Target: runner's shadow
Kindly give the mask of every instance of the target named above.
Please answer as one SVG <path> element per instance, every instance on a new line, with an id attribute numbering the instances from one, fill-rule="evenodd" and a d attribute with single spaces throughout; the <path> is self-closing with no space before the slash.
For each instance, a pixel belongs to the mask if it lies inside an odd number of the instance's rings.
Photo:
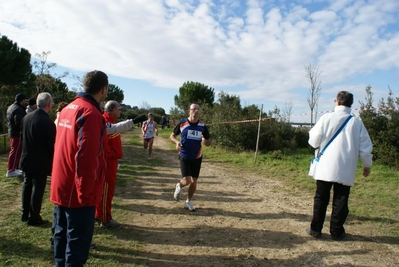
<path id="1" fill-rule="evenodd" d="M 311 220 L 311 215 L 280 212 L 282 213 L 246 213 L 226 211 L 227 210 L 206 207 L 206 208 L 196 207 L 196 211 L 190 213 L 184 208 L 184 200 L 178 203 L 171 199 L 171 208 L 158 207 L 153 205 L 139 204 L 132 204 L 126 205 L 114 204 L 114 208 L 131 211 L 141 214 L 160 214 L 177 215 L 206 217 L 221 216 L 229 217 L 234 218 L 252 220 L 269 220 L 288 219 L 292 219 L 298 221 L 302 221 L 306 222 Z"/>
<path id="2" fill-rule="evenodd" d="M 307 252 L 290 259 L 266 258 L 257 258 L 253 255 L 245 251 L 237 251 L 237 256 L 211 255 L 217 253 L 210 248 L 209 248 L 207 253 L 200 254 L 195 252 L 188 255 L 164 253 L 143 252 L 139 251 L 134 253 L 138 258 L 132 263 L 150 267 L 188 267 L 204 267 L 204 263 L 208 263 L 207 267 L 255 266 L 275 267 L 286 266 L 325 266 L 325 258 L 330 257 L 339 257 L 343 258 L 351 256 L 367 255 L 371 250 L 359 250 L 351 251 L 343 250 L 331 252 L 329 251 L 313 253 L 315 252 Z M 111 248 L 105 248 L 113 254 L 128 253 L 130 251 L 121 251 Z M 116 258 L 118 262 L 132 264 L 131 259 L 125 259 L 121 256 Z M 338 263 L 333 265 L 329 265 L 330 267 L 351 266 L 351 263 Z M 366 267 L 366 265 L 355 265 L 359 267 Z"/>
<path id="3" fill-rule="evenodd" d="M 325 266 L 325 258 L 340 257 L 340 263 L 328 265 L 332 267 L 346 266 L 345 257 L 351 259 L 353 256 L 366 255 L 372 251 L 365 249 L 361 249 L 349 251 L 345 249 L 332 251 L 316 251 L 304 252 L 297 256 L 288 257 L 286 254 L 283 258 L 278 255 L 257 258 L 243 247 L 237 247 L 234 256 L 227 255 L 223 255 L 224 251 L 218 247 L 214 246 L 201 246 L 201 241 L 194 239 L 187 243 L 183 241 L 178 242 L 180 246 L 191 247 L 195 253 L 179 254 L 169 253 L 166 245 L 163 253 L 144 252 L 139 248 L 126 249 L 115 247 L 107 246 L 106 243 L 97 245 L 96 251 L 101 252 L 105 261 L 109 261 L 127 265 L 134 264 L 152 267 L 168 267 L 172 266 L 179 267 L 185 267 L 189 266 L 193 267 L 214 266 L 222 267 L 239 266 L 270 266 L 274 267 L 285 266 Z M 138 228 L 132 232 L 127 232 L 128 235 L 137 237 L 141 233 L 147 236 L 149 229 Z M 179 229 L 182 232 L 177 232 L 174 238 L 177 239 L 182 236 L 190 236 L 190 233 Z M 378 265 L 378 259 L 371 259 L 371 265 Z M 126 235 L 116 235 L 122 240 L 126 240 Z M 357 264 L 358 267 L 364 267 L 367 265 L 361 265 Z M 91 253 L 91 257 L 97 257 L 95 254 Z M 135 259 L 132 263 L 132 254 Z M 155 232 L 160 229 L 154 229 Z M 351 265 L 350 261 L 347 266 Z M 146 243 L 150 245 L 154 243 Z M 269 249 L 274 250 L 274 248 Z"/>

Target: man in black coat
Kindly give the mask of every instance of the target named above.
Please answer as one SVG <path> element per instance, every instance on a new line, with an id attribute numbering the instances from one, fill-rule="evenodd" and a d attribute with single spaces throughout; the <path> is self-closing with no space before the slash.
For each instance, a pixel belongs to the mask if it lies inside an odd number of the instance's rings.
<path id="1" fill-rule="evenodd" d="M 22 125 L 22 134 L 23 144 L 22 153 L 20 161 L 20 168 L 25 172 L 24 182 L 22 190 L 22 210 L 21 221 L 27 221 L 28 225 L 36 226 L 50 222 L 42 219 L 40 215 L 42 201 L 46 185 L 47 176 L 51 175 L 55 141 L 56 129 L 54 122 L 50 118 L 48 113 L 51 109 L 53 104 L 53 99 L 49 93 L 44 92 L 39 94 L 37 98 L 38 109 L 28 114 L 23 118 Z"/>

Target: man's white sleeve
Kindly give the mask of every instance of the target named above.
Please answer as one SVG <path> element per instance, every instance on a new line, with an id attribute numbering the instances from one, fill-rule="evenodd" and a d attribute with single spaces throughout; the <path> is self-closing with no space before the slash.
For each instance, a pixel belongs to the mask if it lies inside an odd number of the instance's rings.
<path id="1" fill-rule="evenodd" d="M 106 124 L 107 134 L 109 135 L 111 134 L 124 132 L 132 128 L 133 124 L 133 121 L 131 120 L 127 120 L 115 124 L 109 123 Z"/>

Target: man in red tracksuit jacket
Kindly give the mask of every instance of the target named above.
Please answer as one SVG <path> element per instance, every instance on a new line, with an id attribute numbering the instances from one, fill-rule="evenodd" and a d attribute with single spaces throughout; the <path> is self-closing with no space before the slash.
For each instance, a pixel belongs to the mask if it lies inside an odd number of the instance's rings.
<path id="1" fill-rule="evenodd" d="M 53 235 L 55 266 L 83 266 L 87 260 L 94 229 L 95 208 L 101 199 L 102 192 L 105 178 L 107 137 L 105 123 L 99 103 L 105 100 L 108 90 L 108 78 L 106 74 L 100 71 L 93 71 L 86 74 L 83 81 L 84 93 L 79 93 L 75 99 L 62 110 L 59 116 L 56 135 L 50 192 L 50 200 L 54 205 L 54 231 Z"/>
<path id="2" fill-rule="evenodd" d="M 105 104 L 104 110 L 105 111 L 103 115 L 105 119 L 107 130 L 115 126 L 116 128 L 113 133 L 108 133 L 107 153 L 106 151 L 107 159 L 107 166 L 105 178 L 105 182 L 101 201 L 97 205 L 95 214 L 96 220 L 100 221 L 100 226 L 104 228 L 120 228 L 122 225 L 114 220 L 111 213 L 112 200 L 114 195 L 118 165 L 118 159 L 122 159 L 122 145 L 120 136 L 120 132 L 128 130 L 133 126 L 133 120 L 128 120 L 115 124 L 116 119 L 120 118 L 121 110 L 121 106 L 117 101 L 111 100 Z"/>

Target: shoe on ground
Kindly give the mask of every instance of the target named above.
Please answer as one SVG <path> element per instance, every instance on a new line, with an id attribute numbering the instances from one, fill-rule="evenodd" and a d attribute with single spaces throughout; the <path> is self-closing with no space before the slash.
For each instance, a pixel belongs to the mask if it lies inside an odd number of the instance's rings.
<path id="1" fill-rule="evenodd" d="M 18 171 L 14 170 L 15 171 L 7 171 L 6 176 L 6 177 L 10 178 L 11 177 L 15 177 L 22 176 L 22 173 Z"/>
<path id="2" fill-rule="evenodd" d="M 90 245 L 90 249 L 96 249 L 96 244 L 92 242 Z"/>
<path id="3" fill-rule="evenodd" d="M 317 232 L 313 230 L 309 227 L 307 228 L 306 229 L 306 233 L 316 238 L 320 238 L 322 235 L 322 233 L 321 232 Z"/>
<path id="4" fill-rule="evenodd" d="M 122 227 L 122 225 L 121 224 L 116 222 L 115 220 L 111 219 L 111 220 L 105 223 L 103 222 L 101 222 L 100 227 L 105 228 L 114 229 L 118 229 Z"/>
<path id="5" fill-rule="evenodd" d="M 40 226 L 45 225 L 49 223 L 51 223 L 47 220 L 40 219 L 38 220 L 33 222 L 28 219 L 27 224 L 30 226 Z"/>
<path id="6" fill-rule="evenodd" d="M 344 232 L 339 236 L 332 236 L 334 235 L 331 236 L 332 240 L 337 241 L 341 241 L 346 237 L 346 233 Z"/>
<path id="7" fill-rule="evenodd" d="M 195 207 L 192 205 L 190 201 L 186 201 L 185 204 L 185 208 L 189 209 L 189 211 L 195 211 Z"/>
<path id="8" fill-rule="evenodd" d="M 180 183 L 177 183 L 175 188 L 174 197 L 175 200 L 178 201 L 180 200 L 181 192 L 181 190 Z"/>

